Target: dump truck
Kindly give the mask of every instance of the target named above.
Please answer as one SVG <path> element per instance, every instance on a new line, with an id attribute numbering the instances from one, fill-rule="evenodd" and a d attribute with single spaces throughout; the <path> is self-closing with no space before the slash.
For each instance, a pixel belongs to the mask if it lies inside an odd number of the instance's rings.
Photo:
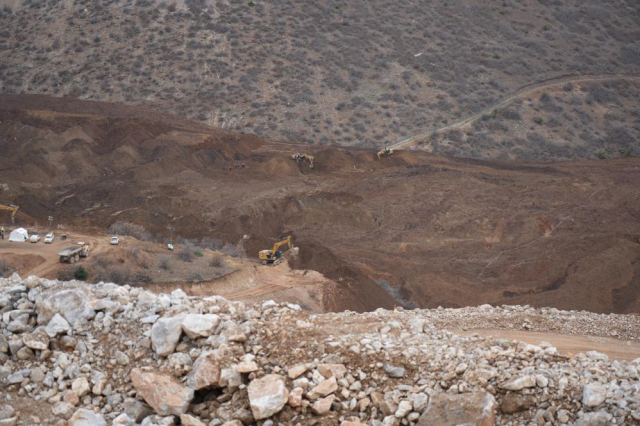
<path id="1" fill-rule="evenodd" d="M 77 244 L 66 248 L 58 252 L 59 259 L 61 263 L 74 263 L 78 261 L 81 257 L 86 258 L 89 254 L 89 245 L 81 242 Z"/>

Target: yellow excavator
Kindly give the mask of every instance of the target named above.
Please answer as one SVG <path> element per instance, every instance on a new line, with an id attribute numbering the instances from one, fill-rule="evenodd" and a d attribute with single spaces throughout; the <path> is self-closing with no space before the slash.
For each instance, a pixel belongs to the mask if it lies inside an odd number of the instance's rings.
<path id="1" fill-rule="evenodd" d="M 296 153 L 292 155 L 292 159 L 296 160 L 299 164 L 306 159 L 307 160 L 308 160 L 310 164 L 309 166 L 312 170 L 314 168 L 315 162 L 314 164 L 315 157 L 311 155 L 302 153 Z"/>
<path id="2" fill-rule="evenodd" d="M 287 245 L 290 250 L 293 246 L 291 236 L 288 237 L 275 243 L 274 244 L 271 250 L 261 250 L 259 253 L 259 258 L 264 265 L 270 265 L 274 266 L 280 263 L 284 260 L 283 255 L 283 251 L 279 250 L 282 246 Z"/>
<path id="3" fill-rule="evenodd" d="M 16 222 L 15 221 L 15 217 L 19 209 L 19 206 L 11 204 L 0 204 L 0 210 L 6 210 L 11 211 L 11 215 L 12 223 Z"/>
<path id="4" fill-rule="evenodd" d="M 382 156 L 389 156 L 393 154 L 394 152 L 394 150 L 386 147 L 384 148 L 378 152 L 377 151 L 377 156 L 378 160 L 380 160 Z"/>

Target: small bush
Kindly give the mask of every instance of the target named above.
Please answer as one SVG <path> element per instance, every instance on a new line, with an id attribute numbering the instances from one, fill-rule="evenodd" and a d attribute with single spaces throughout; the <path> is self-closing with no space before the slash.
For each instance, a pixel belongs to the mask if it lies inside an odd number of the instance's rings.
<path id="1" fill-rule="evenodd" d="M 88 278 L 89 274 L 89 273 L 86 268 L 82 266 L 78 266 L 75 271 L 74 274 L 75 279 L 79 280 L 84 281 Z"/>
<path id="2" fill-rule="evenodd" d="M 595 153 L 595 156 L 600 159 L 606 159 L 606 153 L 604 149 Z"/>
<path id="3" fill-rule="evenodd" d="M 195 282 L 200 282 L 204 280 L 200 273 L 198 272 L 194 272 L 189 276 L 188 281 Z"/>
<path id="4" fill-rule="evenodd" d="M 66 267 L 60 270 L 59 270 L 57 275 L 58 279 L 58 280 L 65 281 L 69 281 L 74 279 L 74 271 L 72 267 Z"/>
<path id="5" fill-rule="evenodd" d="M 201 249 L 197 248 L 194 251 L 195 256 L 199 257 L 203 257 L 204 255 Z"/>
<path id="6" fill-rule="evenodd" d="M 178 255 L 180 259 L 184 262 L 188 262 L 189 263 L 193 261 L 193 256 L 194 250 L 189 246 L 185 246 L 179 251 Z"/>
<path id="7" fill-rule="evenodd" d="M 224 245 L 220 251 L 231 256 L 232 257 L 246 257 L 246 254 L 243 247 L 241 243 L 237 244 L 230 244 L 228 243 Z"/>
<path id="8" fill-rule="evenodd" d="M 215 258 L 211 259 L 210 264 L 211 267 L 215 267 L 217 268 L 222 266 L 222 263 L 220 259 L 221 258 Z"/>
<path id="9" fill-rule="evenodd" d="M 619 148 L 618 151 L 621 156 L 626 157 L 631 157 L 633 154 L 633 149 L 630 145 L 629 147 L 623 148 Z"/>
<path id="10" fill-rule="evenodd" d="M 4 272 L 10 270 L 11 268 L 11 267 L 6 259 L 0 259 L 0 272 Z"/>
<path id="11" fill-rule="evenodd" d="M 170 256 L 166 255 L 161 255 L 160 258 L 159 263 L 159 267 L 164 270 L 170 270 Z"/>

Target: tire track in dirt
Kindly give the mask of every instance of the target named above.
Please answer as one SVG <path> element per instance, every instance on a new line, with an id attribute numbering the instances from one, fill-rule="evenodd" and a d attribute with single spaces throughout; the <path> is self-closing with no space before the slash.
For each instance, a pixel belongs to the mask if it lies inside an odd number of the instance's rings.
<path id="1" fill-rule="evenodd" d="M 476 113 L 463 119 L 459 120 L 440 128 L 409 137 L 401 140 L 387 147 L 391 149 L 398 149 L 445 131 L 463 127 L 474 122 L 483 116 L 492 113 L 498 109 L 504 107 L 520 97 L 530 94 L 538 90 L 555 86 L 562 84 L 600 81 L 621 80 L 640 81 L 640 76 L 620 74 L 604 75 L 605 74 L 591 75 L 580 75 L 572 74 L 570 75 L 564 75 L 528 84 L 522 87 L 506 97 Z"/>

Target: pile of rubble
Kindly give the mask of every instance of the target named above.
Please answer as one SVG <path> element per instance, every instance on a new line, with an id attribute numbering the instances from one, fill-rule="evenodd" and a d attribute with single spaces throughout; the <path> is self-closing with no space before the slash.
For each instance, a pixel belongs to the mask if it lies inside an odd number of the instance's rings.
<path id="1" fill-rule="evenodd" d="M 640 420 L 640 358 L 632 362 L 610 361 L 606 355 L 594 351 L 567 359 L 549 344 L 532 345 L 510 341 L 456 336 L 435 324 L 433 319 L 462 312 L 458 310 L 377 311 L 365 314 L 346 313 L 313 315 L 296 306 L 268 301 L 254 307 L 216 297 L 194 298 L 179 290 L 159 296 L 142 289 L 103 283 L 91 285 L 30 277 L 23 281 L 16 274 L 10 279 L 0 279 L 0 425 L 45 424 L 82 426 L 91 425 L 229 425 L 415 425 L 492 424 L 577 425 L 637 424 Z M 625 324 L 637 338 L 640 327 L 639 317 L 610 315 L 611 324 Z M 483 307 L 465 310 L 499 316 L 514 310 L 526 315 L 528 308 L 500 308 Z M 580 322 L 582 314 L 553 312 Z"/>

